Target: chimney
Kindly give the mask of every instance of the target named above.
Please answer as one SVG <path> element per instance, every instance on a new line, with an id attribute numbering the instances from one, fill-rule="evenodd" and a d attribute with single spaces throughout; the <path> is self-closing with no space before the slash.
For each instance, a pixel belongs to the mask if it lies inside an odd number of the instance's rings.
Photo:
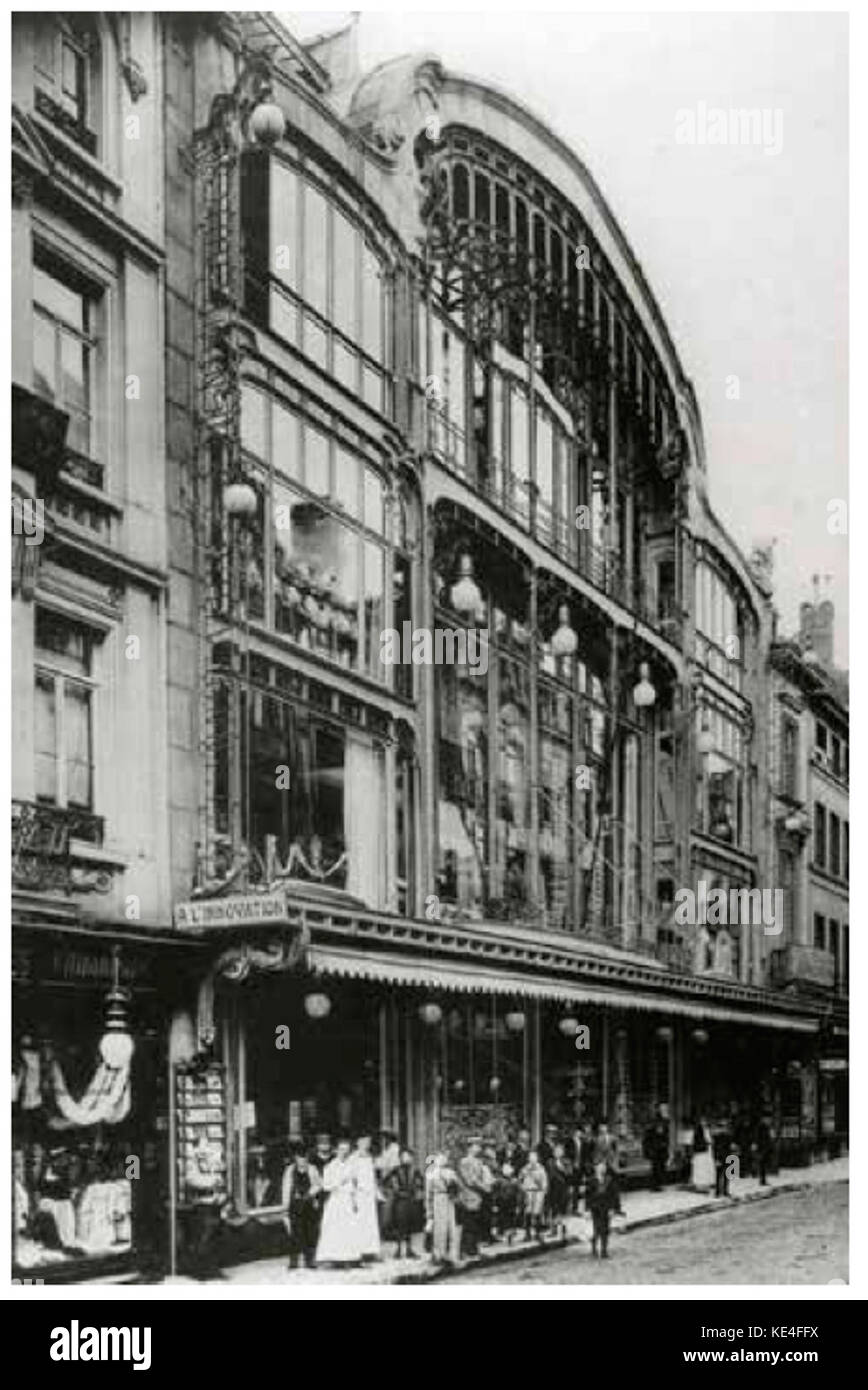
<path id="1" fill-rule="evenodd" d="M 829 599 L 825 599 L 816 607 L 814 619 L 813 640 L 814 648 L 820 661 L 824 667 L 829 668 L 833 667 L 834 653 L 834 603 Z"/>

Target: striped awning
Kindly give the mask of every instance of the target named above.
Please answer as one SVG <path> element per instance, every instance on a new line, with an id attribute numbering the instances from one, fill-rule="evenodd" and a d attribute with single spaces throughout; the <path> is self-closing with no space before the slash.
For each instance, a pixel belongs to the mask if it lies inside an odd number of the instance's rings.
<path id="1" fill-rule="evenodd" d="M 312 945 L 308 952 L 308 966 L 315 974 L 460 993 L 494 994 L 513 998 L 540 999 L 568 1004 L 603 1005 L 623 1010 L 635 1010 L 696 1019 L 747 1024 L 811 1034 L 817 1031 L 817 1021 L 787 1013 L 741 1009 L 713 1000 L 693 1000 L 579 982 L 536 979 L 527 975 L 498 973 L 471 963 L 464 965 L 409 960 L 388 953 L 364 954 L 350 949 Z"/>

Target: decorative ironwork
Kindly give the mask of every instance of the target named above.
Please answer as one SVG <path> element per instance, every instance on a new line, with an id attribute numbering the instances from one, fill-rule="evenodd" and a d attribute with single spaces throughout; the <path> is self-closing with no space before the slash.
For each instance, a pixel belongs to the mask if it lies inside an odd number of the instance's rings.
<path id="1" fill-rule="evenodd" d="M 106 893 L 110 890 L 113 871 L 103 865 L 91 866 L 85 859 L 77 859 L 73 841 L 79 841 L 97 848 L 103 847 L 104 819 L 86 811 L 62 808 L 13 799 L 11 847 L 12 879 L 13 887 L 34 891 L 93 892 Z"/>

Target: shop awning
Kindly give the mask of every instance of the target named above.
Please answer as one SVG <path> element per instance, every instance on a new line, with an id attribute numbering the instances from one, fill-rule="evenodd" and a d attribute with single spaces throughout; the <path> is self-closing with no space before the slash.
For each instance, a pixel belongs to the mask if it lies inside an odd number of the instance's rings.
<path id="1" fill-rule="evenodd" d="M 485 993 L 516 998 L 533 998 L 564 1003 L 602 1005 L 620 1009 L 652 1012 L 701 1020 L 713 1019 L 811 1034 L 817 1031 L 817 1021 L 793 1015 L 740 1009 L 712 1000 L 692 1000 L 570 981 L 538 980 L 525 975 L 500 973 L 470 964 L 460 966 L 422 961 L 411 961 L 388 953 L 362 954 L 351 949 L 314 945 L 309 948 L 308 965 L 317 974 L 462 993 Z"/>

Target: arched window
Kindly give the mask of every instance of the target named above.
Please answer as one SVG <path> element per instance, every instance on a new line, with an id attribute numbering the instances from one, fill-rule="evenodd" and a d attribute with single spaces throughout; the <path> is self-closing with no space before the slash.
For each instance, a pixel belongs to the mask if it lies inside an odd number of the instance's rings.
<path id="1" fill-rule="evenodd" d="M 453 214 L 456 219 L 468 220 L 469 216 L 469 177 L 467 169 L 463 164 L 456 164 L 453 171 Z"/>
<path id="2" fill-rule="evenodd" d="M 489 179 L 484 175 L 478 173 L 475 177 L 475 215 L 476 221 L 485 225 L 491 225 L 491 196 Z"/>
<path id="3" fill-rule="evenodd" d="M 502 186 L 497 184 L 495 198 L 495 221 L 497 229 L 504 237 L 508 237 L 510 229 L 510 217 L 509 192 Z"/>

